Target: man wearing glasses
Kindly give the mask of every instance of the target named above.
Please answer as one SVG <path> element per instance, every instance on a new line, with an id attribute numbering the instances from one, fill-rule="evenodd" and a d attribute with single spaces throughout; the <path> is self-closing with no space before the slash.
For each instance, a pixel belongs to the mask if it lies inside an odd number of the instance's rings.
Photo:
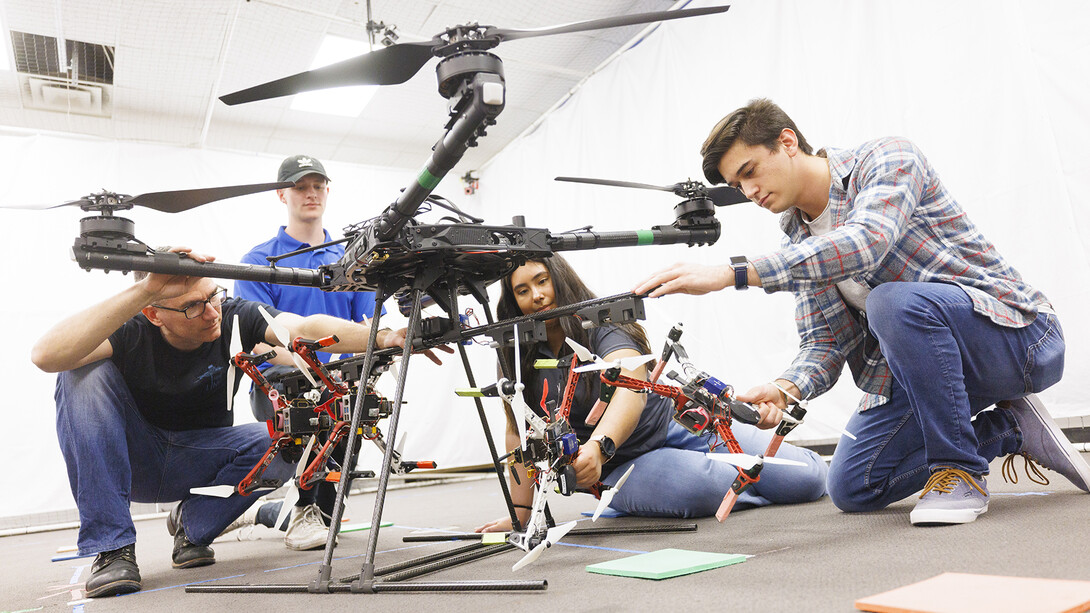
<path id="1" fill-rule="evenodd" d="M 222 498 L 190 494 L 191 488 L 215 485 L 235 485 L 253 468 L 272 442 L 264 422 L 235 426 L 226 399 L 230 341 L 237 316 L 239 337 L 244 351 L 250 352 L 258 342 L 280 345 L 257 308 L 261 303 L 226 297 L 226 290 L 210 279 L 149 273 L 118 294 L 60 322 L 36 343 L 31 359 L 42 371 L 59 373 L 56 391 L 58 436 L 80 517 L 79 554 L 98 553 L 85 588 L 89 598 L 139 591 L 141 580 L 135 558 L 136 535 L 128 503 L 180 501 L 167 524 L 175 539 L 172 560 L 175 569 L 210 565 L 216 560 L 208 544 L 255 501 L 251 495 Z M 264 307 L 295 336 L 318 339 L 335 334 L 341 341 L 331 347 L 334 351 L 353 352 L 366 350 L 369 326 L 323 315 L 305 317 Z M 267 479 L 288 479 L 294 469 L 278 457 L 264 472 Z M 379 332 L 379 347 L 404 346 L 405 330 Z M 215 259 L 174 248 L 203 263 Z M 244 373 L 236 372 L 236 386 Z"/>

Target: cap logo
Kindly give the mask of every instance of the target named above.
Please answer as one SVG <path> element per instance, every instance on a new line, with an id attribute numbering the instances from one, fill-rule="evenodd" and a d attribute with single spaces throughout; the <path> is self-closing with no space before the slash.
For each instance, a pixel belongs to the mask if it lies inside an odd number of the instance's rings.
<path id="1" fill-rule="evenodd" d="M 311 158 L 305 157 L 300 157 L 297 162 L 299 167 L 308 167 L 313 166 L 313 162 Z"/>

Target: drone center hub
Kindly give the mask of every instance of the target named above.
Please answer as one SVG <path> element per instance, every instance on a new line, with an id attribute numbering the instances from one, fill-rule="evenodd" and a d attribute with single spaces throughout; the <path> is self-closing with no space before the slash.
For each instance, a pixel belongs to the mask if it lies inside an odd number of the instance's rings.
<path id="1" fill-rule="evenodd" d="M 463 81 L 479 73 L 497 74 L 502 80 L 504 76 L 502 61 L 496 56 L 490 53 L 482 51 L 464 51 L 451 56 L 441 61 L 436 68 L 437 77 L 439 82 L 439 92 L 443 97 L 448 99 L 455 94 Z"/>

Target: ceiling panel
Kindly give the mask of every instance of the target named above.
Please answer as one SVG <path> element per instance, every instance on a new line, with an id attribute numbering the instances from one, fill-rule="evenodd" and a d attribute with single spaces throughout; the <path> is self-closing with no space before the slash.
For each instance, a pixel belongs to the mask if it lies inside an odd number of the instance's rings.
<path id="1" fill-rule="evenodd" d="M 325 34 L 367 40 L 365 0 L 7 0 L 2 3 L 4 26 L 9 29 L 115 46 L 115 86 L 104 94 L 112 105 L 109 119 L 28 109 L 20 83 L 13 73 L 0 73 L 0 124 L 24 129 L 79 133 L 111 138 L 286 155 L 300 151 L 335 160 L 416 169 L 423 164 L 446 123 L 446 102 L 437 94 L 434 59 L 405 84 L 382 88 L 358 117 L 335 117 L 290 110 L 291 97 L 228 107 L 216 99 L 222 94 L 307 70 Z M 508 88 L 507 108 L 479 146 L 470 150 L 456 169 L 459 174 L 488 160 L 645 26 L 509 41 L 493 51 L 503 58 Z M 540 28 L 589 19 L 671 8 L 675 0 L 575 0 L 487 2 L 483 0 L 372 0 L 374 20 L 395 26 L 403 42 L 429 39 L 448 27 L 471 22 L 519 29 Z"/>

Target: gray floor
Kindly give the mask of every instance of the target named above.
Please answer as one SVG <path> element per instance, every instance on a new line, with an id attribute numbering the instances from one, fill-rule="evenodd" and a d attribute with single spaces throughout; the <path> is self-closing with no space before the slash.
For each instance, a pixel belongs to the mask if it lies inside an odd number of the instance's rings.
<path id="1" fill-rule="evenodd" d="M 737 512 L 721 525 L 712 518 L 697 520 L 697 532 L 572 538 L 546 552 L 536 563 L 514 574 L 509 567 L 522 556 L 516 550 L 422 577 L 418 581 L 509 580 L 548 580 L 548 590 L 535 592 L 359 594 L 186 594 L 186 584 L 304 584 L 316 577 L 323 552 L 291 552 L 274 533 L 261 527 L 248 541 L 227 540 L 215 544 L 217 564 L 199 569 L 172 570 L 169 559 L 171 546 L 162 518 L 138 522 L 138 556 L 145 589 L 133 595 L 69 604 L 89 573 L 90 558 L 51 562 L 58 548 L 76 543 L 74 529 L 0 538 L 1 611 L 78 609 L 86 612 L 123 610 L 260 611 L 329 611 L 360 608 L 370 611 L 484 610 L 643 611 L 852 611 L 854 600 L 950 571 L 1015 576 L 1090 580 L 1090 532 L 1085 525 L 1090 513 L 1090 499 L 1053 472 L 1050 486 L 1003 483 L 996 463 L 989 484 L 993 494 L 989 512 L 974 523 L 957 527 L 913 528 L 907 519 L 913 500 L 905 500 L 881 512 L 858 515 L 840 514 L 829 501 Z M 451 544 L 403 543 L 402 536 L 428 530 L 466 531 L 503 511 L 495 478 L 394 491 L 387 496 L 384 519 L 395 525 L 381 530 L 376 565 L 380 567 L 449 548 Z M 751 554 L 742 564 L 660 581 L 604 576 L 585 572 L 585 565 L 664 548 Z M 332 570 L 335 579 L 359 572 L 368 532 L 342 534 Z M 558 522 L 577 518 L 594 507 L 594 499 L 578 494 L 570 498 L 555 496 L 552 505 Z M 350 497 L 346 523 L 369 522 L 375 498 L 367 494 Z M 641 524 L 651 519 L 601 519 L 595 526 Z"/>

